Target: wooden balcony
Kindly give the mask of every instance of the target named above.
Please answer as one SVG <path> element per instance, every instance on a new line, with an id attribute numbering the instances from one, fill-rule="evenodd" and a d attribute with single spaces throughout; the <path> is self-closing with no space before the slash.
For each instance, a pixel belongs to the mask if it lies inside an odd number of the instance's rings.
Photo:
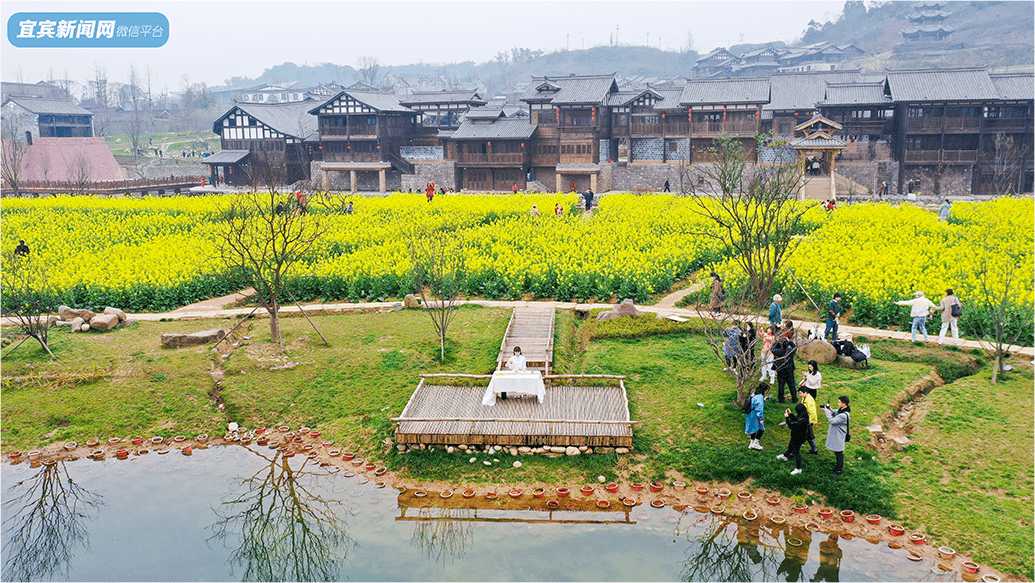
<path id="1" fill-rule="evenodd" d="M 576 155 L 570 154 L 562 154 L 560 156 L 558 164 L 563 165 L 581 165 L 594 164 L 597 162 L 591 154 L 580 154 Z"/>
<path id="2" fill-rule="evenodd" d="M 965 130 L 966 131 L 978 131 L 980 124 L 981 118 L 977 117 L 945 117 L 945 129 L 955 131 Z"/>
<path id="3" fill-rule="evenodd" d="M 698 122 L 694 121 L 691 125 L 691 133 L 693 136 L 714 135 L 725 133 L 733 135 L 748 136 L 754 136 L 759 130 L 759 125 L 756 121 L 748 122 L 708 122 L 710 121 Z"/>
<path id="4" fill-rule="evenodd" d="M 688 121 L 680 121 L 666 120 L 665 125 L 665 135 L 670 136 L 688 136 L 690 132 L 690 125 Z"/>
<path id="5" fill-rule="evenodd" d="M 850 120 L 841 122 L 844 128 L 843 133 L 853 135 L 880 135 L 892 133 L 892 127 L 889 120 L 866 120 L 862 121 L 856 120 Z"/>
<path id="6" fill-rule="evenodd" d="M 525 155 L 522 153 L 459 153 L 457 162 L 459 165 L 470 166 L 523 166 Z"/>
<path id="7" fill-rule="evenodd" d="M 333 139 L 340 139 L 348 137 L 373 137 L 378 135 L 378 126 L 361 125 L 363 126 L 325 126 L 320 128 L 321 138 L 330 137 Z"/>
<path id="8" fill-rule="evenodd" d="M 985 129 L 995 132 L 1000 131 L 1022 131 L 1031 128 L 1032 122 L 1031 118 L 985 118 Z"/>
<path id="9" fill-rule="evenodd" d="M 358 152 L 353 153 L 349 152 L 345 153 L 324 153 L 324 161 L 329 162 L 383 162 L 381 154 L 377 152 L 362 153 Z"/>
<path id="10" fill-rule="evenodd" d="M 941 131 L 943 126 L 943 118 L 939 117 L 927 117 L 925 118 L 909 118 L 907 121 L 907 130 L 914 131 Z"/>
<path id="11" fill-rule="evenodd" d="M 662 123 L 632 123 L 630 126 L 630 131 L 632 135 L 639 135 L 662 136 Z"/>
<path id="12" fill-rule="evenodd" d="M 977 150 L 905 150 L 905 161 L 908 163 L 937 163 L 941 162 L 950 163 L 971 163 L 977 161 Z"/>
<path id="13" fill-rule="evenodd" d="M 962 131 L 967 132 L 975 132 L 979 130 L 981 123 L 981 118 L 977 117 L 932 117 L 928 118 L 911 118 L 907 120 L 907 130 L 914 131 L 928 131 L 933 132 L 950 131 L 958 133 Z"/>
<path id="14" fill-rule="evenodd" d="M 556 166 L 559 162 L 558 154 L 549 154 L 547 155 L 534 155 L 531 160 L 531 165 L 537 167 L 541 167 Z"/>

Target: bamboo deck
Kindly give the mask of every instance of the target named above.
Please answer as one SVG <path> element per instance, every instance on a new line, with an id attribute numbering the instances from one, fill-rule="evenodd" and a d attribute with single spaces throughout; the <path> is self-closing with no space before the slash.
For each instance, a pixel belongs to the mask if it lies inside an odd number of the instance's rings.
<path id="1" fill-rule="evenodd" d="M 620 381 L 618 386 L 549 386 L 542 405 L 534 398 L 499 400 L 492 408 L 481 404 L 486 386 L 453 386 L 429 384 L 422 379 L 400 417 L 393 419 L 399 423 L 396 433 L 396 442 L 408 444 L 451 444 L 527 446 L 591 446 L 632 447 L 632 426 L 624 384 Z"/>
<path id="2" fill-rule="evenodd" d="M 513 311 L 506 333 L 503 339 L 497 361 L 497 370 L 503 369 L 506 362 L 512 355 L 514 346 L 520 346 L 526 359 L 526 365 L 529 370 L 536 370 L 547 376 L 552 369 L 555 310 L 550 308 L 517 307 Z"/>

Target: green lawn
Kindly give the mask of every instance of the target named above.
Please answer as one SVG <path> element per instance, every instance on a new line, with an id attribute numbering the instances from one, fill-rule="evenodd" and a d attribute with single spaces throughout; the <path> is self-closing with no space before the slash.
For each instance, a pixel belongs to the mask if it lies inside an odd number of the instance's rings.
<path id="1" fill-rule="evenodd" d="M 144 323 L 106 333 L 72 334 L 62 327 L 52 332 L 52 346 L 61 360 L 53 363 L 30 341 L 4 358 L 0 436 L 4 450 L 27 449 L 55 442 L 134 435 L 221 434 L 228 420 L 249 426 L 284 424 L 317 428 L 327 437 L 412 479 L 449 481 L 456 484 L 576 483 L 604 478 L 661 479 L 672 469 L 693 480 L 743 482 L 862 513 L 876 512 L 927 532 L 932 539 L 1009 572 L 1032 579 L 1033 402 L 1031 365 L 1022 360 L 1005 383 L 991 386 L 983 358 L 974 354 L 887 341 L 873 341 L 872 369 L 857 371 L 826 366 L 819 402 L 834 402 L 841 393 L 852 397 L 854 441 L 848 446 L 845 475 L 830 476 L 833 455 L 824 449 L 825 420 L 818 427 L 819 456 L 805 456 L 805 473 L 791 477 L 792 464 L 776 461 L 789 435 L 779 424 L 783 408 L 773 400 L 767 405 L 767 430 L 761 452 L 748 449 L 743 416 L 734 402 L 735 385 L 702 339 L 680 324 L 648 317 L 604 323 L 559 311 L 555 339 L 555 371 L 563 373 L 613 373 L 625 375 L 634 427 L 635 456 L 596 455 L 554 459 L 526 456 L 516 470 L 508 453 L 460 455 L 431 450 L 399 454 L 392 445 L 393 417 L 400 414 L 423 372 L 488 373 L 492 368 L 511 311 L 470 306 L 459 309 L 449 332 L 446 363 L 437 363 L 438 343 L 427 315 L 417 310 L 314 317 L 332 347 L 325 347 L 304 318 L 283 318 L 286 351 L 282 354 L 270 345 L 267 319 L 245 322 L 241 333 L 249 337 L 225 359 L 207 346 L 168 350 L 160 348 L 160 334 L 234 326 L 240 319 Z M 951 383 L 934 389 L 922 403 L 930 410 L 911 436 L 913 444 L 903 452 L 877 457 L 863 427 L 887 412 L 893 397 L 934 370 Z"/>

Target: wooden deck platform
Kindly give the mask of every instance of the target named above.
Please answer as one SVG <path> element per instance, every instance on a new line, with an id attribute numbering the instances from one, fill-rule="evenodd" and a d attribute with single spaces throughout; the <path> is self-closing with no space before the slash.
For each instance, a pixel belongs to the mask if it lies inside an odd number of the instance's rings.
<path id="1" fill-rule="evenodd" d="M 508 327 L 503 339 L 497 361 L 497 370 L 503 369 L 506 362 L 512 355 L 515 346 L 520 346 L 526 359 L 526 365 L 529 370 L 535 370 L 544 375 L 550 374 L 552 367 L 555 315 L 554 308 L 528 307 L 518 307 L 513 310 Z"/>
<path id="2" fill-rule="evenodd" d="M 433 384 L 437 375 L 425 375 L 417 387 L 397 421 L 396 442 L 407 444 L 447 444 L 537 446 L 592 446 L 631 447 L 634 421 L 630 420 L 626 391 L 621 377 L 610 377 L 618 380 L 618 386 L 564 386 L 571 376 L 545 377 L 550 383 L 542 405 L 535 398 L 499 400 L 492 408 L 481 404 L 486 386 L 457 386 Z M 488 379 L 489 375 L 462 375 L 472 378 Z"/>

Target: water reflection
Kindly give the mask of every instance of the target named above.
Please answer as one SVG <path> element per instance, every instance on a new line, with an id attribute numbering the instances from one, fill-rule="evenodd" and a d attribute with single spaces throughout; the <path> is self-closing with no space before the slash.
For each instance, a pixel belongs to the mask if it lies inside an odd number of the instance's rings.
<path id="1" fill-rule="evenodd" d="M 812 533 L 802 527 L 779 526 L 771 529 L 771 535 L 778 540 L 782 535 L 784 543 L 783 547 L 784 557 L 776 571 L 778 578 L 790 582 L 803 581 L 803 569 L 808 558 L 808 552 L 811 545 Z"/>
<path id="2" fill-rule="evenodd" d="M 464 557 L 467 546 L 472 540 L 474 522 L 470 521 L 474 515 L 474 508 L 441 508 L 423 507 L 418 510 L 418 515 L 411 538 L 411 543 L 422 551 L 428 558 L 445 563 L 447 558 L 452 562 Z"/>
<path id="3" fill-rule="evenodd" d="M 727 515 L 701 515 L 695 523 L 704 527 L 704 531 L 698 535 L 686 552 L 681 571 L 681 581 L 742 581 L 773 580 L 783 558 L 783 551 L 774 545 L 761 543 L 758 539 L 759 532 L 751 533 L 754 525 Z"/>
<path id="4" fill-rule="evenodd" d="M 89 548 L 89 532 L 86 525 L 102 502 L 102 496 L 85 489 L 72 479 L 64 462 L 43 464 L 36 473 L 16 483 L 5 491 L 2 508 L 5 516 L 3 528 L 8 537 L 2 548 L 4 552 L 3 581 L 27 581 L 52 579 L 57 575 L 67 578 L 70 564 L 79 547 Z"/>
<path id="5" fill-rule="evenodd" d="M 230 569 L 240 566 L 242 581 L 325 581 L 338 580 L 342 564 L 356 542 L 348 533 L 345 518 L 353 512 L 338 500 L 326 499 L 316 493 L 321 487 L 330 474 L 304 458 L 294 469 L 280 451 L 271 456 L 252 451 L 267 462 L 252 477 L 239 478 L 235 491 L 214 512 L 219 519 L 209 527 L 214 533 L 210 539 L 240 544 L 229 556 Z"/>
<path id="6" fill-rule="evenodd" d="M 837 534 L 829 534 L 827 540 L 823 541 L 819 543 L 820 557 L 820 563 L 814 576 L 811 580 L 813 582 L 824 581 L 835 582 L 839 581 L 840 560 L 843 554 L 837 542 L 839 538 Z"/>

